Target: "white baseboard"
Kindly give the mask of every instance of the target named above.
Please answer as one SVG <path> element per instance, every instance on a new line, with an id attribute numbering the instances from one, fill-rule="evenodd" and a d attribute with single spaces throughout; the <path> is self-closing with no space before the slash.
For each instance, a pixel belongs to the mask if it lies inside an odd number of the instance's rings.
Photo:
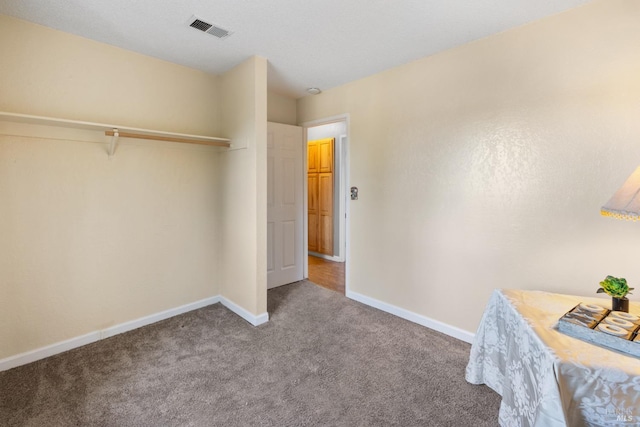
<path id="1" fill-rule="evenodd" d="M 181 306 L 158 313 L 140 318 L 135 320 L 119 324 L 101 331 L 100 332 L 100 339 L 104 339 L 145 326 L 191 311 L 221 302 L 221 297 L 218 295 Z"/>
<path id="2" fill-rule="evenodd" d="M 410 321 L 432 329 L 468 343 L 473 343 L 475 334 L 467 331 L 430 318 L 390 304 L 381 301 L 352 291 L 347 291 L 346 294 L 347 297 L 367 305 L 381 310 Z"/>
<path id="3" fill-rule="evenodd" d="M 220 302 L 224 299 L 220 296 L 215 296 L 181 306 L 110 327 L 106 329 L 96 331 L 23 353 L 0 360 L 0 372 L 33 362 L 48 357 L 76 348 L 107 338 L 145 326 L 178 315 Z"/>
<path id="4" fill-rule="evenodd" d="M 258 326 L 267 322 L 268 322 L 269 318 L 268 313 L 266 312 L 256 316 L 252 314 L 243 308 L 228 299 L 224 297 L 220 297 L 220 303 L 236 314 L 241 317 L 254 326 Z"/>
<path id="5" fill-rule="evenodd" d="M 308 251 L 308 255 L 324 259 L 335 262 L 345 262 L 345 261 L 344 257 L 330 256 L 325 254 L 321 254 L 316 252 Z"/>
<path id="6" fill-rule="evenodd" d="M 5 358 L 0 360 L 0 372 L 33 362 L 79 347 L 92 343 L 96 341 L 100 340 L 100 331 L 97 331 L 56 343 L 30 351 Z"/>
<path id="7" fill-rule="evenodd" d="M 0 360 L 0 372 L 20 366 L 76 348 L 129 331 L 197 309 L 220 302 L 224 306 L 256 327 L 269 321 L 269 317 L 267 312 L 257 315 L 252 314 L 223 296 L 215 296 L 127 322 L 102 330 L 96 331 L 47 346 Z M 352 299 L 397 316 L 469 343 L 473 342 L 475 334 L 441 322 L 352 291 L 347 291 L 346 296 Z"/>

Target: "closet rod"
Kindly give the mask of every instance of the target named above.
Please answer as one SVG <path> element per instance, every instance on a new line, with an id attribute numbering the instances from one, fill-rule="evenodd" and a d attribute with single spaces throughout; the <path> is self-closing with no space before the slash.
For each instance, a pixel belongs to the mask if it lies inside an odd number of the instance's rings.
<path id="1" fill-rule="evenodd" d="M 109 154 L 109 158 L 112 158 L 115 153 L 115 151 L 119 136 L 120 135 L 118 129 L 114 129 L 112 133 L 112 136 L 108 154 Z"/>
<path id="2" fill-rule="evenodd" d="M 104 132 L 106 136 L 113 136 L 117 133 L 119 137 L 130 138 L 165 141 L 172 142 L 196 144 L 224 147 L 230 147 L 230 143 L 221 141 L 211 140 L 206 140 L 187 138 L 157 135 L 144 134 L 140 133 L 125 132 L 114 130 L 108 130 Z"/>

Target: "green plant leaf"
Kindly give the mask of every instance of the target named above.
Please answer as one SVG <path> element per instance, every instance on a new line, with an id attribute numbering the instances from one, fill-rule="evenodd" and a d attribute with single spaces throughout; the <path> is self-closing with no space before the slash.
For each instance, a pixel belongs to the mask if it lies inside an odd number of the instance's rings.
<path id="1" fill-rule="evenodd" d="M 615 298 L 624 298 L 630 290 L 628 286 L 625 278 L 617 278 L 613 276 L 608 275 L 600 284 L 602 291 Z M 597 292 L 598 293 L 602 292 L 599 289 Z"/>

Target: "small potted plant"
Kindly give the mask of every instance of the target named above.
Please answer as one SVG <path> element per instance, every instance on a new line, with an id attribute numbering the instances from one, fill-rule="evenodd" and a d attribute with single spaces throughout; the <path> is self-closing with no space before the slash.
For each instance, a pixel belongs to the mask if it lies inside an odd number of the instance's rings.
<path id="1" fill-rule="evenodd" d="M 616 311 L 629 312 L 629 301 L 626 297 L 626 295 L 635 288 L 629 288 L 625 278 L 618 278 L 611 276 L 607 276 L 604 280 L 600 282 L 600 287 L 597 291 L 597 293 L 605 293 L 612 297 L 612 311 Z"/>

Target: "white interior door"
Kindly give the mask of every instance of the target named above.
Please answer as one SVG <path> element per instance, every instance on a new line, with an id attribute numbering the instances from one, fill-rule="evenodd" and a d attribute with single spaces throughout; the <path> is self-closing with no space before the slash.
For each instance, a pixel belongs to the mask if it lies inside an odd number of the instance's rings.
<path id="1" fill-rule="evenodd" d="M 303 216 L 304 212 L 303 183 L 304 179 L 303 142 L 303 129 L 300 127 L 268 122 L 267 150 L 267 241 L 268 245 L 267 254 L 268 289 L 297 281 L 303 280 L 303 248 L 304 238 L 303 233 L 304 227 Z"/>

